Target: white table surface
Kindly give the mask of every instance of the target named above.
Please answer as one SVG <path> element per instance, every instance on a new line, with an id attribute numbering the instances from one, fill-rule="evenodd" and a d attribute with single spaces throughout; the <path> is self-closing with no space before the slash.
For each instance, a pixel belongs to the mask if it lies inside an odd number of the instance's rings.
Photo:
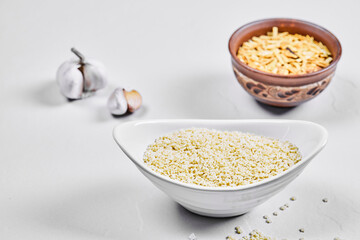
<path id="1" fill-rule="evenodd" d="M 360 3 L 355 1 L 125 1 L 25 1 L 1 0 L 0 6 L 0 239 L 28 240 L 99 239 L 162 239 L 185 240 L 193 231 L 200 240 L 225 239 L 238 224 L 247 232 L 255 228 L 278 239 L 332 239 L 337 236 L 343 239 L 360 239 L 360 159 L 359 155 L 360 111 L 359 89 L 360 37 Z M 321 123 L 329 132 L 328 145 L 298 178 L 279 194 L 247 214 L 238 217 L 223 219 L 206 218 L 190 213 L 174 202 L 150 183 L 123 154 L 112 139 L 112 128 L 118 124 L 131 120 L 159 118 L 245 119 L 256 118 L 299 119 Z M 227 44 L 230 35 L 236 28 L 250 21 L 267 17 L 287 17 L 300 18 L 320 24 L 336 34 L 343 46 L 343 54 L 335 77 L 328 88 L 318 98 L 292 109 L 282 109 L 264 106 L 253 100 L 236 81 L 231 68 Z M 107 67 L 110 78 L 110 85 L 94 97 L 79 101 L 69 102 L 59 93 L 55 80 L 57 66 L 72 56 L 70 49 L 74 45 L 86 55 L 102 61 Z M 107 112 L 106 101 L 111 91 L 119 86 L 138 90 L 143 96 L 144 106 L 135 114 L 121 118 L 114 118 Z M 267 225 L 261 217 L 265 214 L 269 215 L 284 203 L 290 203 L 289 209 L 272 218 L 273 223 Z M 291 203 L 288 197 L 297 196 L 297 201 Z M 330 200 L 326 204 L 321 201 L 325 196 Z M 299 233 L 298 228 L 304 228 L 306 233 Z"/>

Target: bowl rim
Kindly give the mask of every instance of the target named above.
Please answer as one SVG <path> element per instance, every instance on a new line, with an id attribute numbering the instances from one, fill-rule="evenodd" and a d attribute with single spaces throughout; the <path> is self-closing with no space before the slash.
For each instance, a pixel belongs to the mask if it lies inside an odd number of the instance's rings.
<path id="1" fill-rule="evenodd" d="M 154 177 L 160 180 L 185 188 L 193 190 L 213 192 L 232 192 L 242 190 L 246 190 L 253 189 L 259 186 L 265 186 L 290 173 L 303 165 L 308 164 L 310 160 L 324 148 L 327 142 L 328 137 L 328 133 L 326 129 L 321 125 L 310 121 L 301 120 L 279 119 L 241 119 L 237 120 L 225 119 L 155 119 L 153 120 L 140 120 L 130 121 L 123 123 L 117 125 L 113 130 L 113 137 L 115 141 L 128 158 L 140 169 L 140 172 L 144 171 Z M 145 164 L 141 164 L 129 153 L 127 151 L 122 145 L 117 137 L 117 129 L 121 127 L 127 128 L 127 126 L 132 125 L 134 126 L 143 124 L 154 123 L 163 123 L 180 122 L 209 122 L 213 121 L 224 122 L 237 122 L 244 123 L 248 122 L 257 123 L 286 123 L 290 122 L 302 124 L 306 124 L 315 126 L 321 130 L 322 134 L 322 138 L 320 143 L 319 141 L 317 148 L 310 152 L 306 158 L 304 158 L 298 163 L 291 167 L 287 170 L 281 173 L 258 182 L 250 184 L 233 187 L 210 187 L 197 185 L 195 184 L 185 183 L 175 180 L 156 172 L 149 167 Z"/>
<path id="2" fill-rule="evenodd" d="M 319 75 L 334 67 L 340 59 L 342 54 L 342 50 L 341 43 L 335 35 L 325 28 L 321 26 L 311 22 L 305 20 L 292 18 L 264 18 L 266 19 L 261 19 L 250 22 L 240 27 L 234 31 L 229 39 L 228 44 L 228 49 L 233 60 L 234 60 L 243 67 L 248 70 L 255 73 L 265 75 L 270 77 L 274 77 L 279 78 L 280 81 L 284 79 L 287 81 L 290 79 L 297 79 L 310 77 L 314 76 Z M 317 71 L 309 73 L 303 74 L 286 75 L 276 74 L 266 72 L 253 68 L 242 62 L 237 58 L 236 53 L 234 54 L 231 50 L 230 46 L 232 42 L 234 42 L 234 35 L 242 30 L 254 25 L 265 22 L 269 22 L 270 21 L 296 21 L 309 26 L 317 29 L 328 34 L 336 41 L 337 47 L 337 55 L 330 64 L 330 65 Z M 313 81 L 316 82 L 318 81 Z M 285 83 L 286 86 L 286 82 Z"/>

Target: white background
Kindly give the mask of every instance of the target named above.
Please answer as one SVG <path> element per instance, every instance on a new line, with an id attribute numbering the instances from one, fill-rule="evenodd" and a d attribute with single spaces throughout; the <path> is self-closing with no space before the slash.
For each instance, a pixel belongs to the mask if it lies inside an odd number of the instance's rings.
<path id="1" fill-rule="evenodd" d="M 0 1 L 0 7 L 0 239 L 47 239 L 168 239 L 177 240 L 186 239 L 193 231 L 200 240 L 223 239 L 239 224 L 246 232 L 256 228 L 279 239 L 332 239 L 337 236 L 343 239 L 360 239 L 360 167 L 359 146 L 360 120 L 359 77 L 360 51 L 359 2 L 353 1 L 137 1 Z M 247 214 L 235 218 L 215 219 L 197 216 L 185 210 L 152 185 L 123 154 L 112 139 L 112 128 L 118 124 L 132 119 L 189 118 L 233 119 L 269 118 L 310 120 L 321 124 L 329 130 L 329 143 L 298 178 L 279 194 Z M 242 89 L 233 75 L 227 45 L 228 39 L 234 30 L 247 22 L 267 17 L 289 17 L 305 19 L 326 27 L 340 39 L 343 47 L 343 54 L 335 77 L 327 89 L 317 98 L 298 107 L 290 109 L 273 108 L 257 103 Z M 102 61 L 107 67 L 110 79 L 110 85 L 94 97 L 79 101 L 69 102 L 59 93 L 55 80 L 57 66 L 72 56 L 70 48 L 75 46 L 86 55 Z M 106 101 L 111 91 L 119 86 L 138 90 L 143 96 L 144 106 L 135 114 L 121 118 L 114 118 L 107 112 Z M 272 218 L 273 224 L 266 224 L 262 218 L 264 214 L 270 215 L 275 209 L 280 215 Z M 291 207 L 284 212 L 276 209 L 285 203 L 289 203 Z M 288 197 L 297 196 L 297 201 L 291 203 Z M 330 201 L 325 204 L 320 200 L 325 197 Z M 306 233 L 298 233 L 302 226 Z"/>

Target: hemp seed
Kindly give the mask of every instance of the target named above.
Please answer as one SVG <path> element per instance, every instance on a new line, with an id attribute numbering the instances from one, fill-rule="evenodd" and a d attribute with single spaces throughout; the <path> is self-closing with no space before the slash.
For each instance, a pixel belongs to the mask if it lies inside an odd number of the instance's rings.
<path id="1" fill-rule="evenodd" d="M 227 240 L 237 240 L 235 238 L 231 236 L 227 236 L 226 239 Z"/>
<path id="2" fill-rule="evenodd" d="M 236 226 L 235 229 L 235 233 L 239 234 L 243 233 L 243 230 L 239 227 L 241 226 Z"/>
<path id="3" fill-rule="evenodd" d="M 190 240 L 197 240 L 197 238 L 195 234 L 193 233 L 191 233 L 188 238 Z"/>

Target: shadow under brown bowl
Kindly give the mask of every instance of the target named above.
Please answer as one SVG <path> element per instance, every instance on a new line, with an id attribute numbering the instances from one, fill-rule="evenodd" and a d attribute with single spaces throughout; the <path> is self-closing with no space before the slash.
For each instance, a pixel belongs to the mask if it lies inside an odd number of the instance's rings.
<path id="1" fill-rule="evenodd" d="M 231 55 L 233 70 L 238 81 L 245 90 L 256 99 L 261 102 L 269 105 L 281 107 L 291 107 L 296 106 L 317 96 L 327 87 L 335 73 L 336 67 L 341 55 L 342 50 L 341 45 L 337 38 L 330 32 L 322 27 L 312 23 L 301 20 L 282 18 L 274 18 L 255 21 L 242 26 L 233 33 L 229 41 L 229 50 Z M 239 47 L 254 36 L 264 35 L 272 30 L 274 26 L 278 27 L 279 32 L 288 32 L 292 34 L 298 33 L 299 34 L 312 36 L 316 40 L 321 42 L 326 45 L 332 54 L 333 60 L 330 65 L 318 71 L 300 75 L 283 75 L 268 73 L 255 69 L 240 61 L 237 55 Z"/>

